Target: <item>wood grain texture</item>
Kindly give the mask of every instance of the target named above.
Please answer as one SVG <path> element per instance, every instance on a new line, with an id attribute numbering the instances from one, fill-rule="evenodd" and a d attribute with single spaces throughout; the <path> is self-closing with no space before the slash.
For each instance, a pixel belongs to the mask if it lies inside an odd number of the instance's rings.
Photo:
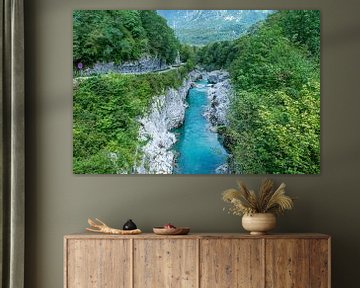
<path id="1" fill-rule="evenodd" d="M 328 239 L 331 237 L 325 234 L 313 233 L 299 233 L 277 234 L 273 233 L 264 235 L 251 235 L 248 233 L 191 233 L 187 235 L 175 235 L 169 236 L 165 235 L 157 235 L 153 233 L 144 233 L 137 235 L 110 235 L 98 233 L 83 232 L 85 233 L 82 233 L 66 235 L 64 239 L 169 239 L 170 236 L 173 239 L 207 239 L 211 238 L 218 239 Z"/>
<path id="2" fill-rule="evenodd" d="M 310 269 L 310 254 L 309 247 L 310 241 L 305 239 L 286 239 L 288 240 L 280 239 L 277 240 L 273 239 L 266 239 L 266 254 L 265 256 L 266 260 L 265 264 L 266 270 L 266 287 L 283 288 L 300 288 L 309 287 L 310 279 L 309 271 Z"/>
<path id="3" fill-rule="evenodd" d="M 65 282 L 65 288 L 72 288 L 127 288 L 131 287 L 131 257 L 130 240 L 80 240 L 73 240 L 67 239 L 67 270 Z"/>
<path id="4" fill-rule="evenodd" d="M 225 288 L 260 288 L 264 286 L 263 271 L 264 262 L 263 259 L 263 247 L 261 239 L 203 239 L 200 245 L 200 287 Z"/>
<path id="5" fill-rule="evenodd" d="M 124 288 L 170 288 L 175 287 L 188 288 L 250 288 L 254 287 L 259 288 L 331 288 L 331 240 L 329 236 L 321 234 L 274 234 L 258 236 L 250 236 L 246 234 L 212 234 L 204 233 L 176 236 L 147 234 L 127 236 L 88 234 L 66 235 L 64 241 L 64 288 L 71 288 Z"/>
<path id="6" fill-rule="evenodd" d="M 157 287 L 176 288 L 196 288 L 197 286 L 197 241 L 192 239 L 175 239 L 170 238 L 166 239 L 160 239 L 134 240 L 134 271 L 136 271 L 134 275 L 134 288 L 153 288 Z"/>
<path id="7" fill-rule="evenodd" d="M 329 257 L 330 254 L 328 241 L 323 239 L 315 239 L 310 241 L 310 288 L 328 288 L 328 285 L 331 281 L 328 282 L 329 278 L 330 270 L 330 265 L 331 265 Z"/>
<path id="8" fill-rule="evenodd" d="M 64 246 L 63 251 L 64 264 L 63 279 L 63 284 L 64 288 L 65 288 L 69 287 L 68 282 L 68 271 L 69 261 L 68 257 L 69 239 L 68 240 L 65 236 L 64 238 Z"/>

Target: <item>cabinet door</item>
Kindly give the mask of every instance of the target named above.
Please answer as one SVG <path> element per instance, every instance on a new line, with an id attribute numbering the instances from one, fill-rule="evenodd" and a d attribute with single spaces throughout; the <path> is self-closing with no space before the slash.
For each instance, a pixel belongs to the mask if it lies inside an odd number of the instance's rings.
<path id="1" fill-rule="evenodd" d="M 183 288 L 188 288 L 197 287 L 197 277 L 198 273 L 197 264 L 197 245 L 198 241 L 194 239 L 140 239 L 134 241 L 134 288 L 172 288 L 176 287 Z"/>
<path id="2" fill-rule="evenodd" d="M 200 287 L 205 288 L 211 287 L 214 288 L 258 288 L 263 287 L 264 283 L 263 242 L 259 239 L 204 239 L 200 241 Z"/>
<path id="3" fill-rule="evenodd" d="M 312 239 L 310 242 L 310 288 L 326 288 L 330 287 L 331 280 L 330 277 L 330 264 L 331 266 L 330 259 L 330 240 L 326 239 Z"/>
<path id="4" fill-rule="evenodd" d="M 266 287 L 271 288 L 271 287 L 278 288 L 286 288 L 290 287 L 295 288 L 300 288 L 309 287 L 309 272 L 310 268 L 309 263 L 309 240 L 305 239 L 266 239 Z"/>
<path id="5" fill-rule="evenodd" d="M 97 240 L 93 239 L 68 239 L 66 252 L 67 254 L 67 267 L 65 281 L 65 287 L 70 288 L 127 288 L 131 287 L 131 249 L 130 240 L 115 240 L 101 239 Z"/>

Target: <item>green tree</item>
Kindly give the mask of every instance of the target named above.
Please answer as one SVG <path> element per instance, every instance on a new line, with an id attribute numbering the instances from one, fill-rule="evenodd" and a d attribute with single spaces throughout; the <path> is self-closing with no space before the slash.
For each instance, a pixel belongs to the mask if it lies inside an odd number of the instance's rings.
<path id="1" fill-rule="evenodd" d="M 171 28 L 167 26 L 166 21 L 154 11 L 126 10 L 75 10 L 73 13 L 73 59 L 75 67 L 80 62 L 86 66 L 91 66 L 97 62 L 112 62 L 119 63 L 131 60 L 136 60 L 146 55 L 156 56 L 168 63 L 173 63 L 177 55 L 179 48 L 179 43 L 174 34 Z"/>
<path id="2" fill-rule="evenodd" d="M 316 57 L 320 57 L 320 10 L 292 10 L 290 11 L 284 11 L 281 15 L 280 24 L 287 37 L 296 44 L 304 45 L 306 49 L 310 55 Z"/>
<path id="3" fill-rule="evenodd" d="M 237 53 L 229 68 L 235 93 L 231 101 L 228 118 L 230 124 L 222 130 L 225 137 L 225 144 L 232 156 L 230 162 L 233 172 L 240 173 L 311 174 L 320 172 L 320 95 L 319 34 L 319 13 L 315 11 L 281 11 L 270 16 L 265 22 L 253 28 L 250 33 L 235 41 L 235 47 L 242 53 Z M 217 55 L 210 50 L 211 55 Z"/>
<path id="4" fill-rule="evenodd" d="M 157 55 L 168 64 L 174 62 L 176 58 L 179 48 L 179 43 L 175 35 L 173 30 L 167 25 L 166 20 L 157 14 L 156 11 L 146 10 L 142 10 L 140 13 L 143 26 L 146 32 L 147 37 L 149 40 L 150 47 L 150 51 L 152 54 Z"/>

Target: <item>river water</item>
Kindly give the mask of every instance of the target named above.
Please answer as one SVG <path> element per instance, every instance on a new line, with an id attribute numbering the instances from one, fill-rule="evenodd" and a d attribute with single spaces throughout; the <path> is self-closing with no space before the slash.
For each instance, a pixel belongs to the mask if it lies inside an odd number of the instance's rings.
<path id="1" fill-rule="evenodd" d="M 176 166 L 174 170 L 174 174 L 215 174 L 218 167 L 226 162 L 228 156 L 226 151 L 219 141 L 217 133 L 212 132 L 210 129 L 211 125 L 209 122 L 203 115 L 209 103 L 206 84 L 209 83 L 205 80 L 195 81 L 196 87 L 190 89 L 187 98 L 188 108 L 186 109 L 184 123 L 181 128 L 177 129 L 175 133 L 178 133 L 178 140 L 174 148 L 178 154 Z"/>

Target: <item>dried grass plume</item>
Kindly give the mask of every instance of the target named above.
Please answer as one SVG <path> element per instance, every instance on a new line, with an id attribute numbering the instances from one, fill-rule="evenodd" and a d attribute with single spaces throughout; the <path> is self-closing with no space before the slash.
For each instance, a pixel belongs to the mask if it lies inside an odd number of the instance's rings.
<path id="1" fill-rule="evenodd" d="M 285 189 L 286 185 L 283 182 L 275 191 L 273 181 L 269 179 L 264 179 L 261 184 L 258 193 L 248 189 L 242 181 L 237 181 L 238 187 L 237 189 L 233 188 L 225 190 L 222 195 L 222 199 L 226 202 L 230 204 L 229 212 L 235 215 L 249 215 L 257 213 L 266 213 L 283 214 L 287 210 L 293 209 L 294 205 L 294 199 L 287 195 L 285 195 Z"/>

